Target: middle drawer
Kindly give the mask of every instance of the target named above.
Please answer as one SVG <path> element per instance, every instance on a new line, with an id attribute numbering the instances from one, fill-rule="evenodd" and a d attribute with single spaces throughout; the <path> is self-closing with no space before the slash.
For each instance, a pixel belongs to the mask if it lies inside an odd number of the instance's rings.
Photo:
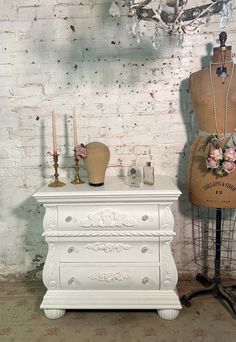
<path id="1" fill-rule="evenodd" d="M 69 263 L 78 262 L 159 262 L 159 241 L 154 242 L 142 241 L 144 242 L 132 241 L 104 241 L 64 242 L 65 241 L 59 243 L 60 258 L 60 262 L 71 262 Z"/>

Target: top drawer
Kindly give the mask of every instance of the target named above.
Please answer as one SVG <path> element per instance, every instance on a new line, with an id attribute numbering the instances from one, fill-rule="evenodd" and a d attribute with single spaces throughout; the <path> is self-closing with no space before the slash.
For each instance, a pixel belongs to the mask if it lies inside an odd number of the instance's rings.
<path id="1" fill-rule="evenodd" d="M 58 230 L 102 230 L 100 229 L 108 230 L 127 230 L 138 229 L 142 230 L 159 229 L 158 209 L 158 205 L 149 205 L 147 204 L 143 205 L 139 204 L 119 205 L 96 206 L 80 205 L 68 205 L 58 205 Z"/>

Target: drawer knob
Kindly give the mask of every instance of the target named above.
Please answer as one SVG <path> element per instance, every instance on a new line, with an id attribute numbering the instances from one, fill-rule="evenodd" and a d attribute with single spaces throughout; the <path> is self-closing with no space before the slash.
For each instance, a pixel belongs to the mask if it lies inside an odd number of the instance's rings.
<path id="1" fill-rule="evenodd" d="M 72 219 L 72 217 L 71 216 L 67 216 L 65 219 L 66 222 L 70 222 Z"/>
<path id="2" fill-rule="evenodd" d="M 69 286 L 70 285 L 74 283 L 75 282 L 75 278 L 73 277 L 71 277 L 68 281 Z"/>
<path id="3" fill-rule="evenodd" d="M 143 285 L 144 284 L 147 284 L 149 282 L 149 278 L 148 277 L 144 277 L 142 280 Z"/>
<path id="4" fill-rule="evenodd" d="M 142 253 L 146 253 L 148 251 L 148 247 L 144 247 L 141 249 Z"/>
<path id="5" fill-rule="evenodd" d="M 74 248 L 73 246 L 72 246 L 68 248 L 68 253 L 73 253 L 75 249 Z"/>
<path id="6" fill-rule="evenodd" d="M 143 215 L 142 218 L 143 221 L 147 221 L 149 217 L 147 216 L 149 215 Z"/>

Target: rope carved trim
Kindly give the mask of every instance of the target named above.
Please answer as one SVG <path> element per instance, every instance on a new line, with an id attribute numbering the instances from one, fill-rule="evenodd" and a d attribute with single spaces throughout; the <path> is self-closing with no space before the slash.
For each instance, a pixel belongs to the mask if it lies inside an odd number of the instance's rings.
<path id="1" fill-rule="evenodd" d="M 79 232 L 67 231 L 69 232 L 62 231 L 64 232 L 58 231 L 52 231 L 50 232 L 46 232 L 42 234 L 45 237 L 130 237 L 155 237 L 168 236 L 172 236 L 177 235 L 173 232 L 162 231 L 154 232 L 149 232 L 151 231 L 145 232 Z"/>

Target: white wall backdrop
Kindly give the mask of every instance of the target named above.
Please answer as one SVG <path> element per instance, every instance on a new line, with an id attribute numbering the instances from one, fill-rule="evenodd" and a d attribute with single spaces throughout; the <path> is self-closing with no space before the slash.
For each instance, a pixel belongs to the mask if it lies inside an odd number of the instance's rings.
<path id="1" fill-rule="evenodd" d="M 191 208 L 186 195 L 187 160 L 196 125 L 188 91 L 188 78 L 191 73 L 209 64 L 213 46 L 219 46 L 216 41 L 221 30 L 216 15 L 210 26 L 199 29 L 199 33 L 186 37 L 182 48 L 177 48 L 175 38 L 166 38 L 158 51 L 153 50 L 150 36 L 154 31 L 151 23 L 142 26 L 143 35 L 140 46 L 126 32 L 127 19 L 124 8 L 119 19 L 112 18 L 108 12 L 112 0 L 0 0 L 0 185 L 0 279 L 29 277 L 34 278 L 40 276 L 47 248 L 41 237 L 44 209 L 32 198 L 32 194 L 44 184 L 48 183 L 53 173 L 52 158 L 51 110 L 55 109 L 57 122 L 57 136 L 60 153 L 60 176 L 73 177 L 72 109 L 76 107 L 79 142 L 102 141 L 110 147 L 111 155 L 107 175 L 117 175 L 121 164 L 126 170 L 134 158 L 141 168 L 150 159 L 154 165 L 156 173 L 169 175 L 177 182 L 183 194 L 178 203 L 173 206 L 177 235 L 173 245 L 173 251 L 180 275 L 193 275 L 197 268 L 193 261 L 191 230 Z M 236 24 L 235 17 L 227 29 L 229 46 L 236 52 Z"/>

